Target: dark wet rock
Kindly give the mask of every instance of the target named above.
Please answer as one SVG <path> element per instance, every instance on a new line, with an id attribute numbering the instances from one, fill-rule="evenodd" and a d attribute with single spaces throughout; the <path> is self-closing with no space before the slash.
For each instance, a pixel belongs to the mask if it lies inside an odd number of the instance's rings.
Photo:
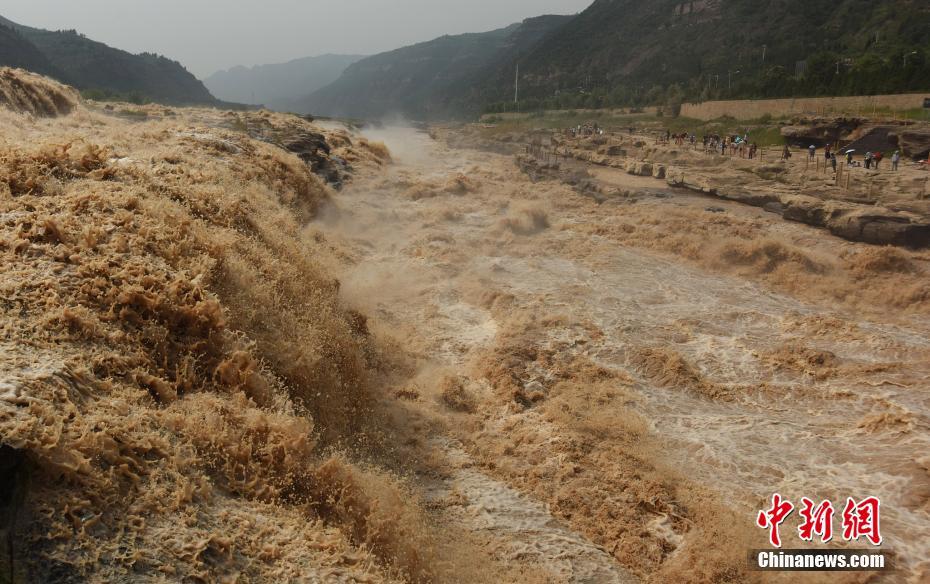
<path id="1" fill-rule="evenodd" d="M 813 144 L 819 148 L 829 144 L 844 140 L 864 124 L 865 120 L 854 118 L 816 118 L 810 119 L 796 120 L 794 124 L 782 127 L 781 134 L 790 145 L 805 148 Z"/>
<path id="2" fill-rule="evenodd" d="M 914 248 L 924 248 L 930 246 L 930 224 L 904 214 L 882 209 L 855 209 L 836 214 L 828 219 L 827 226 L 831 233 L 850 240 L 883 245 L 896 245 Z"/>
<path id="3" fill-rule="evenodd" d="M 772 192 L 754 192 L 726 187 L 716 188 L 698 181 L 686 178 L 684 173 L 676 172 L 666 181 L 672 186 L 719 197 L 728 200 L 763 208 L 781 214 L 785 219 L 827 229 L 833 234 L 848 240 L 883 245 L 895 245 L 918 249 L 930 247 L 930 221 L 915 214 L 848 202 L 828 201 L 805 195 L 782 195 Z"/>
<path id="4" fill-rule="evenodd" d="M 304 128 L 287 127 L 283 128 L 276 127 L 267 120 L 259 118 L 243 122 L 250 137 L 276 146 L 294 154 L 307 164 L 311 171 L 319 176 L 331 186 L 338 190 L 350 179 L 352 167 L 341 157 L 332 155 L 332 149 L 343 144 L 330 144 L 322 133 L 311 131 Z"/>
<path id="5" fill-rule="evenodd" d="M 330 154 L 331 150 L 323 134 L 312 132 L 302 132 L 302 133 L 294 135 L 282 141 L 282 146 L 289 151 L 295 153 L 303 159 L 312 160 L 321 151 L 328 155 Z"/>
<path id="6" fill-rule="evenodd" d="M 848 240 L 883 245 L 895 245 L 914 248 L 924 248 L 930 246 L 930 222 L 912 214 L 877 207 L 858 205 L 854 203 L 821 200 L 814 197 L 799 195 L 782 198 L 785 209 L 783 216 L 787 219 L 815 226 L 827 228 L 833 234 Z"/>
<path id="7" fill-rule="evenodd" d="M 295 154 L 309 166 L 311 170 L 336 189 L 341 189 L 347 179 L 350 168 L 343 158 L 331 156 L 331 148 L 323 134 L 307 131 L 303 131 L 283 138 L 279 145 L 286 150 Z"/>
<path id="8" fill-rule="evenodd" d="M 898 136 L 891 131 L 894 129 L 886 126 L 877 126 L 879 127 L 864 128 L 861 132 L 857 132 L 854 141 L 844 146 L 843 149 L 852 149 L 858 152 L 886 152 L 898 148 Z"/>
<path id="9" fill-rule="evenodd" d="M 844 148 L 853 148 L 860 152 L 901 150 L 903 156 L 915 159 L 926 159 L 930 154 L 930 129 L 915 127 L 901 121 L 893 122 L 873 123 L 866 119 L 852 118 L 831 118 L 798 119 L 791 125 L 781 127 L 781 133 L 788 143 L 797 147 L 806 148 L 812 144 L 822 149 L 826 144 L 842 143 Z"/>
<path id="10" fill-rule="evenodd" d="M 784 207 L 781 203 L 777 202 L 770 202 L 763 205 L 763 209 L 768 212 L 780 215 L 784 215 Z"/>

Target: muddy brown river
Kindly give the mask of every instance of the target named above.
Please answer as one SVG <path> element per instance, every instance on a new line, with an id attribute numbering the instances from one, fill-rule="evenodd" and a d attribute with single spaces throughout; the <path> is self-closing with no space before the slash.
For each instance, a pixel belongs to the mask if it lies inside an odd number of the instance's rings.
<path id="1" fill-rule="evenodd" d="M 396 161 L 382 173 L 359 177 L 310 228 L 345 250 L 336 266 L 346 301 L 368 315 L 373 333 L 404 348 L 416 367 L 385 382 L 385 398 L 429 424 L 419 448 L 444 470 L 412 478 L 440 522 L 451 522 L 476 534 L 496 556 L 541 570 L 556 582 L 700 581 L 788 581 L 789 576 L 748 571 L 748 550 L 767 546 L 767 532 L 755 526 L 755 517 L 776 492 L 800 506 L 801 497 L 835 504 L 835 540 L 818 548 L 872 548 L 868 542 L 843 543 L 838 533 L 846 498 L 880 497 L 883 548 L 896 552 L 899 571 L 881 576 L 883 581 L 926 582 L 930 577 L 930 330 L 926 298 L 903 302 L 895 293 L 926 281 L 927 255 L 900 252 L 912 270 L 863 273 L 853 261 L 879 252 L 757 210 L 669 189 L 660 183 L 600 169 L 598 178 L 631 191 L 601 204 L 557 182 L 532 183 L 506 155 L 452 148 L 420 131 L 394 128 L 368 132 L 388 145 Z M 797 510 L 780 528 L 787 548 L 811 547 L 797 539 Z M 862 574 L 816 574 L 802 581 L 862 581 Z"/>

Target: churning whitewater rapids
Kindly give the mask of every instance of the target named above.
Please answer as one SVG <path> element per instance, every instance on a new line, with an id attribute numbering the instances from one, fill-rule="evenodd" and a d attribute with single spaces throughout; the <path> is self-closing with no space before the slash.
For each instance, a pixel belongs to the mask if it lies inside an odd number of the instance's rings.
<path id="1" fill-rule="evenodd" d="M 441 478 L 415 478 L 424 495 L 510 560 L 542 568 L 559 582 L 667 581 L 700 562 L 744 563 L 747 550 L 764 545 L 766 533 L 754 525 L 755 516 L 776 491 L 790 500 L 840 501 L 873 495 L 881 498 L 884 546 L 897 552 L 901 581 L 927 581 L 930 546 L 930 391 L 930 322 L 925 313 L 904 314 L 890 306 L 855 307 L 791 285 L 794 269 L 813 279 L 821 272 L 793 260 L 737 263 L 753 253 L 735 253 L 722 233 L 733 226 L 749 226 L 742 245 L 806 249 L 812 254 L 868 254 L 869 249 L 747 207 L 716 201 L 723 211 L 706 212 L 707 199 L 662 188 L 644 189 L 637 197 L 600 203 L 557 182 L 530 182 L 505 154 L 448 147 L 443 134 L 391 127 L 366 133 L 390 147 L 395 163 L 380 173 L 357 178 L 311 226 L 346 250 L 337 271 L 345 301 L 367 314 L 374 334 L 394 339 L 415 357 L 416 368 L 392 390 L 408 413 L 430 421 L 432 435 L 421 447 L 442 459 L 447 471 Z M 662 240 L 675 237 L 680 250 L 693 240 L 699 251 L 679 254 Z M 791 547 L 799 547 L 793 521 L 781 529 Z M 843 273 L 836 287 L 858 285 Z"/>

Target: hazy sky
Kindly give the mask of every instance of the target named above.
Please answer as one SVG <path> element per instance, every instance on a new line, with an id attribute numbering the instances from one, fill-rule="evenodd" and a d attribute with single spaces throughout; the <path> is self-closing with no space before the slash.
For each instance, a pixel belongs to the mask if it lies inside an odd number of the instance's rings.
<path id="1" fill-rule="evenodd" d="M 277 62 L 325 53 L 372 54 L 448 34 L 486 31 L 541 14 L 571 14 L 585 9 L 594 0 L 13 0 L 0 3 L 0 14 L 21 24 L 50 29 L 76 29 L 91 38 L 134 53 L 145 51 L 159 53 L 180 61 L 199 77 L 239 64 L 250 65 Z"/>

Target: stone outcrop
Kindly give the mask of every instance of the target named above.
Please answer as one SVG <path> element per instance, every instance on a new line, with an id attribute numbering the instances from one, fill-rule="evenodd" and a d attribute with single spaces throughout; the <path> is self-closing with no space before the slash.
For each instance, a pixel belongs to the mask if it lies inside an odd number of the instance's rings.
<path id="1" fill-rule="evenodd" d="M 930 129 L 913 127 L 904 122 L 871 123 L 866 119 L 852 118 L 818 119 L 797 120 L 791 125 L 781 127 L 781 134 L 790 145 L 805 148 L 812 144 L 820 148 L 826 145 L 838 142 L 861 152 L 872 151 L 888 151 L 900 148 L 903 156 L 915 159 L 926 159 L 930 154 Z"/>
<path id="2" fill-rule="evenodd" d="M 904 129 L 898 132 L 898 142 L 902 155 L 915 159 L 921 159 L 926 160 L 930 154 L 930 130 L 925 129 L 921 130 L 915 129 Z"/>
<path id="3" fill-rule="evenodd" d="M 824 200 L 804 195 L 780 195 L 776 193 L 753 192 L 746 190 L 713 187 L 704 178 L 688 179 L 683 171 L 671 171 L 667 181 L 670 186 L 686 189 L 769 210 L 776 209 L 785 219 L 827 229 L 835 235 L 848 240 L 883 245 L 894 245 L 916 248 L 930 247 L 930 222 L 914 214 L 845 202 Z"/>
<path id="4" fill-rule="evenodd" d="M 845 149 L 852 149 L 860 153 L 871 152 L 887 152 L 898 148 L 898 136 L 892 132 L 892 128 L 885 126 L 867 128 L 860 132 L 856 132 L 857 137 L 850 143 L 842 147 Z"/>
<path id="5" fill-rule="evenodd" d="M 345 160 L 332 155 L 330 146 L 322 134 L 311 132 L 302 132 L 286 137 L 281 141 L 280 146 L 286 150 L 295 154 L 309 166 L 311 170 L 337 189 L 342 187 L 349 169 Z"/>
<path id="6" fill-rule="evenodd" d="M 653 176 L 653 166 L 650 162 L 634 161 L 629 161 L 625 166 L 626 173 L 636 176 L 644 176 L 649 177 Z"/>
<path id="7" fill-rule="evenodd" d="M 670 186 L 765 209 L 786 219 L 825 229 L 835 235 L 849 240 L 874 244 L 924 248 L 930 247 L 930 218 L 914 200 L 903 202 L 896 200 L 893 208 L 878 205 L 870 187 L 868 193 L 845 193 L 843 199 L 823 195 L 823 189 L 836 188 L 837 181 L 815 166 L 792 175 L 790 165 L 782 161 L 759 164 L 735 158 L 726 166 L 697 166 L 686 150 L 652 148 L 647 143 L 611 138 L 604 144 L 604 137 L 599 137 L 600 149 L 592 149 L 593 140 L 579 141 L 578 145 L 559 139 L 559 156 L 570 157 L 591 164 L 615 168 L 631 175 L 660 179 Z M 818 123 L 784 128 L 783 134 L 795 136 L 805 148 L 812 143 L 831 141 L 839 132 L 847 139 L 892 141 L 903 140 L 913 149 L 930 148 L 930 130 L 908 129 L 903 125 L 869 125 L 864 119 L 820 119 Z M 568 177 L 565 170 L 553 169 L 533 159 L 519 164 L 534 178 L 560 179 L 587 193 L 599 192 L 591 177 Z M 635 150 L 640 150 L 640 157 L 623 156 Z M 747 171 L 757 178 L 747 180 Z M 930 189 L 930 180 L 924 188 Z"/>
<path id="8" fill-rule="evenodd" d="M 846 141 L 858 129 L 864 124 L 865 120 L 854 118 L 819 118 L 806 120 L 798 120 L 793 124 L 781 128 L 781 134 L 788 143 L 798 147 L 805 148 L 812 144 L 819 148 L 840 141 Z"/>
<path id="9" fill-rule="evenodd" d="M 600 203 L 604 202 L 606 198 L 598 184 L 591 178 L 590 174 L 584 171 L 574 170 L 565 168 L 557 162 L 548 162 L 542 161 L 530 155 L 518 154 L 515 158 L 515 162 L 518 168 L 523 172 L 534 182 L 550 180 L 557 180 L 571 186 L 579 193 L 593 198 Z"/>
<path id="10" fill-rule="evenodd" d="M 911 215 L 878 208 L 854 208 L 850 205 L 844 209 L 835 207 L 825 226 L 835 235 L 850 240 L 876 244 L 904 246 L 914 248 L 924 248 L 930 246 L 930 223 Z"/>
<path id="11" fill-rule="evenodd" d="M 814 197 L 803 195 L 792 195 L 781 198 L 778 202 L 780 204 L 782 216 L 786 219 L 811 225 L 822 226 L 826 225 L 828 214 L 823 200 Z"/>
<path id="12" fill-rule="evenodd" d="M 708 181 L 702 176 L 695 174 L 688 174 L 684 169 L 676 167 L 668 167 L 666 171 L 666 180 L 668 185 L 677 188 L 682 188 L 697 192 L 716 196 L 718 194 L 716 189 L 710 185 Z"/>

